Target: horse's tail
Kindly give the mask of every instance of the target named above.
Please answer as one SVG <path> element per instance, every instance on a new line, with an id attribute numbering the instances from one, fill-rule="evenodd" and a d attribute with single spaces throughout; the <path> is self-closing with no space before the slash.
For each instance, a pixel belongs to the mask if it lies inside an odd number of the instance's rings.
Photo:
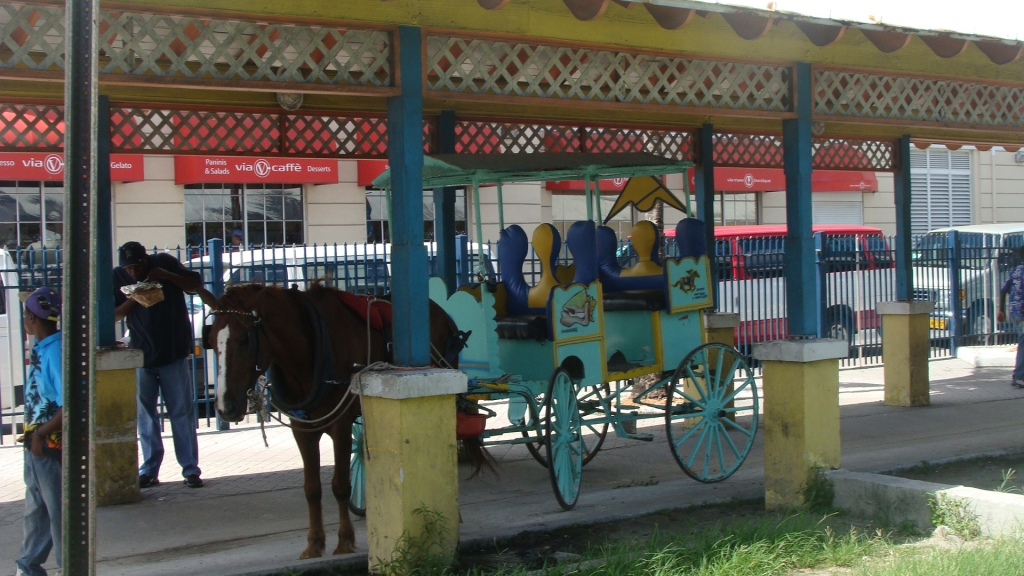
<path id="1" fill-rule="evenodd" d="M 497 474 L 496 466 L 497 462 L 494 458 L 484 447 L 481 438 L 477 436 L 463 439 L 461 441 L 461 453 L 474 469 L 469 478 L 472 479 L 478 476 L 485 467 L 493 473 Z"/>

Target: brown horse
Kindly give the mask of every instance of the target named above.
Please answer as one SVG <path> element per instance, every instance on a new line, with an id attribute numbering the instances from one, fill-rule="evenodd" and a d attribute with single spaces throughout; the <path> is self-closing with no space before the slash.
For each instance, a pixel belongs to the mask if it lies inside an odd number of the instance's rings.
<path id="1" fill-rule="evenodd" d="M 215 319 L 208 336 L 208 344 L 216 350 L 219 371 L 216 392 L 217 411 L 224 421 L 241 421 L 247 413 L 248 395 L 260 376 L 269 371 L 275 404 L 293 407 L 292 414 L 311 421 L 322 420 L 315 425 L 292 420 L 293 435 L 303 460 L 304 491 L 308 506 L 309 526 L 307 546 L 299 558 L 321 557 L 325 550 L 325 535 L 322 518 L 319 443 L 324 432 L 333 439 L 335 466 L 331 487 L 340 512 L 339 543 L 333 554 L 343 554 L 355 551 L 355 537 L 348 511 L 350 492 L 349 463 L 353 420 L 359 415 L 359 399 L 345 396 L 351 376 L 367 364 L 386 359 L 384 335 L 379 330 L 367 330 L 367 322 L 343 303 L 338 290 L 315 283 L 308 291 L 259 285 L 242 285 L 229 288 L 217 302 L 207 293 L 202 296 L 215 311 Z M 451 342 L 458 341 L 456 326 L 440 307 L 431 302 L 430 337 L 433 350 L 443 354 Z M 458 349 L 447 357 L 446 364 L 456 367 Z M 326 359 L 333 359 L 332 366 L 325 366 Z M 323 383 L 329 373 L 332 383 Z"/>

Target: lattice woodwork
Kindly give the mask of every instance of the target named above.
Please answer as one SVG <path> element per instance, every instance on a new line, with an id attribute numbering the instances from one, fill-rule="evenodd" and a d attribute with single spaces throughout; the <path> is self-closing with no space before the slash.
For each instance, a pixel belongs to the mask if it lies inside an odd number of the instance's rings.
<path id="1" fill-rule="evenodd" d="M 473 121 L 463 121 L 456 124 L 456 153 L 465 154 L 528 153 L 569 153 L 582 152 L 607 153 L 644 152 L 678 160 L 692 160 L 693 154 L 692 134 L 685 132 L 636 129 L 583 127 L 560 125 L 543 125 Z"/>
<path id="2" fill-rule="evenodd" d="M 839 139 L 815 139 L 813 150 L 813 169 L 820 169 L 879 171 L 893 171 L 897 169 L 897 155 L 895 141 L 870 141 Z"/>
<path id="3" fill-rule="evenodd" d="M 64 125 L 62 107 L 53 105 L 32 105 L 0 104 L 0 147 L 28 150 L 55 150 L 63 147 Z"/>
<path id="4" fill-rule="evenodd" d="M 433 91 L 482 95 L 515 96 L 592 101 L 700 107 L 779 113 L 791 111 L 790 70 L 785 67 L 661 56 L 603 50 L 487 40 L 474 40 L 442 36 L 430 36 L 427 40 L 427 87 Z"/>
<path id="5" fill-rule="evenodd" d="M 264 154 L 280 152 L 280 115 L 273 114 L 240 112 L 214 112 L 183 110 L 169 110 L 138 108 L 111 109 L 111 148 L 117 150 L 212 152 L 225 153 L 255 153 Z"/>
<path id="6" fill-rule="evenodd" d="M 948 123 L 995 127 L 1024 128 L 1024 88 L 1019 87 L 990 85 L 961 81 L 929 79 L 833 70 L 815 70 L 815 114 L 889 120 Z"/>
<path id="7" fill-rule="evenodd" d="M 778 136 L 766 135 L 754 135 L 726 134 L 714 134 L 714 162 L 716 166 L 739 167 L 764 167 L 779 168 L 783 167 L 783 157 L 782 138 Z"/>
<path id="8" fill-rule="evenodd" d="M 375 30 L 357 30 L 317 26 L 265 24 L 218 19 L 100 11 L 100 74 L 160 77 L 239 83 L 257 81 L 326 86 L 392 87 L 390 32 Z M 52 6 L 26 6 L 3 4 L 0 8 L 0 68 L 19 68 L 42 71 L 59 71 L 64 69 L 64 8 Z"/>
<path id="9" fill-rule="evenodd" d="M 296 115 L 285 118 L 285 154 L 312 155 L 378 157 L 387 157 L 387 123 L 385 119 L 377 118 L 357 118 Z"/>

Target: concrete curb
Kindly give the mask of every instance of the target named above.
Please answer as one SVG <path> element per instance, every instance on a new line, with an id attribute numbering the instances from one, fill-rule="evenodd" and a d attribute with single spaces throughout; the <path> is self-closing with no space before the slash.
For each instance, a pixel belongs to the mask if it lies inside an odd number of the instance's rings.
<path id="1" fill-rule="evenodd" d="M 967 502 L 977 518 L 982 535 L 994 537 L 1020 535 L 1024 526 L 1024 495 L 1004 493 L 907 479 L 887 475 L 836 470 L 825 474 L 834 483 L 835 493 L 834 506 L 861 517 L 877 519 L 885 524 L 894 525 L 909 520 L 921 530 L 932 528 L 930 502 L 938 493 Z"/>

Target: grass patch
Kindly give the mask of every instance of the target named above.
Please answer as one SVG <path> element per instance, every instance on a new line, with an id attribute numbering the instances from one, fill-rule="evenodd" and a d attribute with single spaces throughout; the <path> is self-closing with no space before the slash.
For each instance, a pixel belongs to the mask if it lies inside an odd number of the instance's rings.
<path id="1" fill-rule="evenodd" d="M 978 542 L 953 548 L 933 547 L 920 547 L 900 549 L 883 559 L 865 563 L 854 572 L 858 576 L 1006 576 L 1024 574 L 1024 548 L 1019 540 L 996 540 Z"/>
<path id="2" fill-rule="evenodd" d="M 805 507 L 810 513 L 827 514 L 834 511 L 833 504 L 835 496 L 834 482 L 825 475 L 824 471 L 821 467 L 816 466 L 808 468 L 806 484 L 801 488 Z"/>

